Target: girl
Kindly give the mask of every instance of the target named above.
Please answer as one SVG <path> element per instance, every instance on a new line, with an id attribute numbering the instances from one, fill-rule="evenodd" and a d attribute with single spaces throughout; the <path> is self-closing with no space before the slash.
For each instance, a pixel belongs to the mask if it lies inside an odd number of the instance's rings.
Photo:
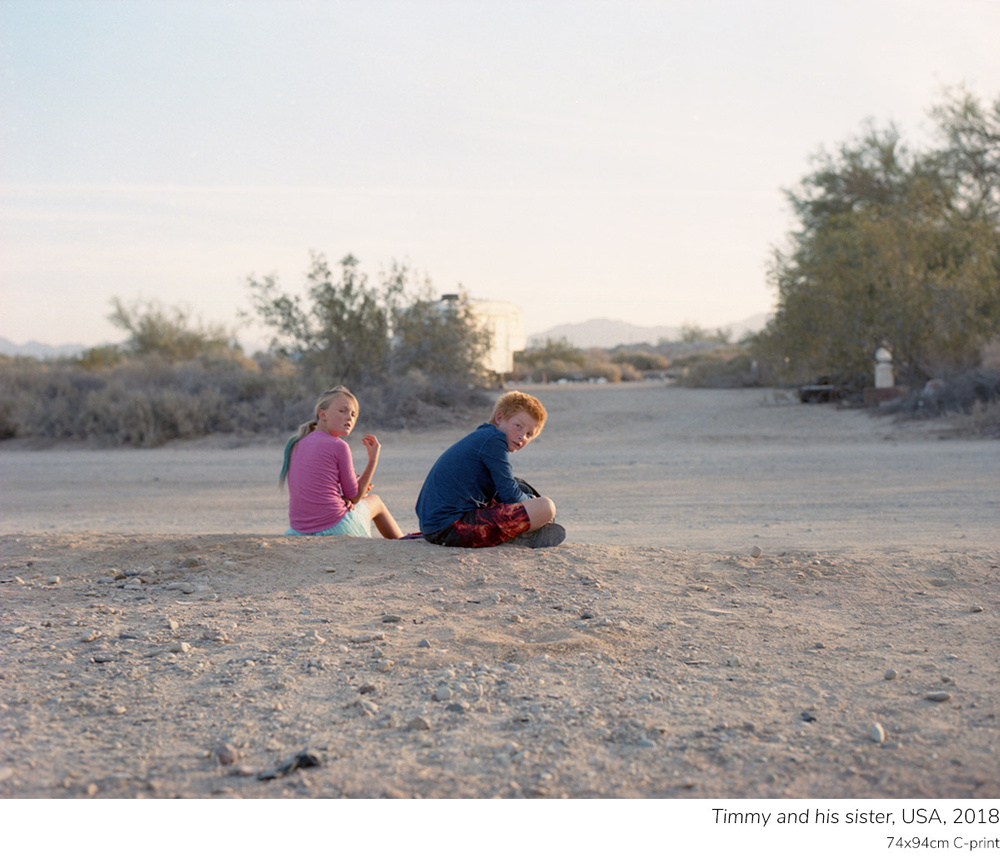
<path id="1" fill-rule="evenodd" d="M 345 440 L 355 425 L 358 414 L 358 401 L 346 387 L 338 386 L 322 394 L 315 406 L 316 419 L 303 424 L 286 445 L 279 486 L 288 480 L 290 528 L 285 535 L 345 535 L 369 537 L 372 520 L 382 537 L 395 539 L 402 536 L 402 531 L 378 495 L 368 494 L 379 457 L 380 445 L 376 437 L 370 434 L 361 439 L 370 459 L 360 478 L 355 474 L 351 452 Z"/>

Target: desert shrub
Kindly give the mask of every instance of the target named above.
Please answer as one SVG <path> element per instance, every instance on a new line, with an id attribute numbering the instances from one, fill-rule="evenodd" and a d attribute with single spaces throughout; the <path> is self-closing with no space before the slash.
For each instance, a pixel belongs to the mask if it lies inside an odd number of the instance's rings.
<path id="1" fill-rule="evenodd" d="M 581 373 L 583 380 L 594 381 L 603 379 L 605 381 L 615 383 L 622 381 L 623 377 L 623 367 L 620 365 L 591 358 L 583 365 Z"/>
<path id="2" fill-rule="evenodd" d="M 672 365 L 680 383 L 687 387 L 732 388 L 750 387 L 758 385 L 758 378 L 754 371 L 752 358 L 742 350 L 724 349 L 718 351 L 691 355 L 675 360 Z"/>
<path id="3" fill-rule="evenodd" d="M 154 446 L 173 439 L 192 438 L 215 432 L 231 432 L 243 434 L 281 433 L 301 412 L 304 401 L 311 408 L 312 391 L 306 391 L 298 381 L 282 375 L 269 375 L 241 357 L 235 361 L 217 360 L 171 363 L 154 354 L 144 358 L 129 358 L 107 370 L 95 371 L 73 362 L 7 361 L 0 363 L 0 438 L 29 437 L 45 439 L 91 440 L 98 443 Z"/>
<path id="4" fill-rule="evenodd" d="M 949 381 L 936 380 L 909 394 L 904 401 L 892 410 L 903 418 L 938 417 L 947 414 L 959 413 L 971 415 L 978 405 L 987 406 L 997 402 L 1000 397 L 1000 370 L 977 369 L 963 374 Z"/>
<path id="5" fill-rule="evenodd" d="M 985 345 L 981 352 L 981 360 L 980 365 L 983 369 L 1000 372 L 1000 335 Z"/>
<path id="6" fill-rule="evenodd" d="M 969 432 L 973 435 L 979 437 L 1000 439 L 1000 402 L 995 401 L 988 403 L 981 401 L 976 401 L 969 416 Z"/>
<path id="7" fill-rule="evenodd" d="M 619 350 L 610 357 L 612 363 L 631 366 L 635 370 L 641 373 L 666 370 L 669 366 L 669 361 L 664 355 L 647 351 L 637 351 Z"/>
<path id="8" fill-rule="evenodd" d="M 446 379 L 441 376 L 412 369 L 404 375 L 355 391 L 359 396 L 361 411 L 359 419 L 363 424 L 395 429 L 417 429 L 440 424 L 455 424 L 466 422 L 471 416 L 487 409 L 492 399 L 491 394 L 481 388 Z"/>

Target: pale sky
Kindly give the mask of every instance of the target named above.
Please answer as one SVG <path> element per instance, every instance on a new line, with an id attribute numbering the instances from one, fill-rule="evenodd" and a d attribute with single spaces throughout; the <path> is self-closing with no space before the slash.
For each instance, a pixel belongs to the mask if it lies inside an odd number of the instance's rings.
<path id="1" fill-rule="evenodd" d="M 396 0 L 0 0 L 0 336 L 15 341 L 95 344 L 124 338 L 107 320 L 111 297 L 186 306 L 205 321 L 236 327 L 238 308 L 248 308 L 246 277 L 276 273 L 288 290 L 300 290 L 312 249 L 334 261 L 351 252 L 372 277 L 397 258 L 429 276 L 440 293 L 463 287 L 474 298 L 513 301 L 524 309 L 528 333 L 603 316 L 642 325 L 699 324 L 709 329 L 773 309 L 775 296 L 766 283 L 766 263 L 793 223 L 782 192 L 809 172 L 811 155 L 858 135 L 865 120 L 897 124 L 908 142 L 929 142 L 928 110 L 948 88 L 963 85 L 986 102 L 1000 95 L 1000 0 Z"/>

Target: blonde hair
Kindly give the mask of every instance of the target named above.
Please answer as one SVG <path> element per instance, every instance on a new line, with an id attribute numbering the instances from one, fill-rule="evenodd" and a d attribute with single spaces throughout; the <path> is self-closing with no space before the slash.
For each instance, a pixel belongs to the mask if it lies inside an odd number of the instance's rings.
<path id="1" fill-rule="evenodd" d="M 546 410 L 540 401 L 535 396 L 518 391 L 510 391 L 501 395 L 494 407 L 491 422 L 495 425 L 499 419 L 511 417 L 522 410 L 537 422 L 537 429 L 536 436 L 541 433 L 547 418 Z"/>
<path id="2" fill-rule="evenodd" d="M 286 444 L 283 459 L 283 465 L 279 477 L 279 490 L 284 483 L 287 475 L 291 454 L 295 444 L 317 428 L 319 412 L 328 409 L 334 400 L 340 396 L 344 396 L 352 400 L 356 411 L 360 410 L 358 400 L 347 387 L 339 385 L 324 392 L 317 400 L 314 407 L 314 418 L 300 425 L 295 435 L 290 438 Z"/>

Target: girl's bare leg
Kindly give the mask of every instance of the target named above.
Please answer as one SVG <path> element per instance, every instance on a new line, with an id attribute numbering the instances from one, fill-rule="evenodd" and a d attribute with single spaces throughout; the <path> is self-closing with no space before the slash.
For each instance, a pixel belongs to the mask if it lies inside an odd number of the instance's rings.
<path id="1" fill-rule="evenodd" d="M 526 500 L 523 504 L 529 517 L 530 523 L 529 531 L 535 530 L 552 521 L 556 514 L 556 508 L 554 502 L 550 499 L 546 497 L 539 497 Z"/>
<path id="2" fill-rule="evenodd" d="M 388 539 L 397 539 L 402 537 L 403 533 L 382 500 L 378 495 L 368 495 L 367 499 L 372 520 L 381 535 Z"/>

